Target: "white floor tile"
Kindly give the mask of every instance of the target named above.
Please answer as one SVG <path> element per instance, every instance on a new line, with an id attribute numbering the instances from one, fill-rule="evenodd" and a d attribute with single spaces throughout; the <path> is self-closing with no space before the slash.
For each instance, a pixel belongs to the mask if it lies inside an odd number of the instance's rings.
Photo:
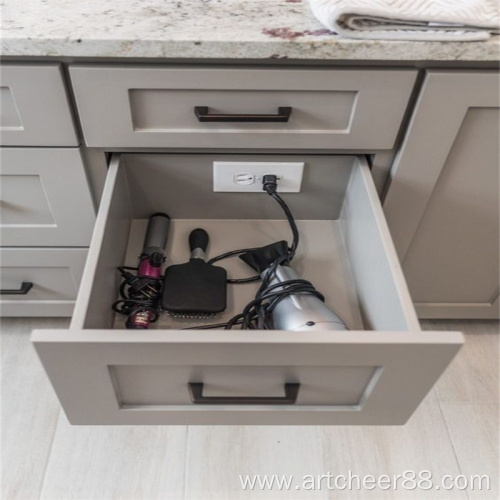
<path id="1" fill-rule="evenodd" d="M 68 326 L 68 319 L 1 319 L 2 363 L 2 498 L 9 500 L 32 500 L 38 498 L 43 482 L 46 467 L 60 411 L 60 407 L 52 388 L 48 383 L 44 371 L 29 341 L 29 337 L 33 327 L 50 328 L 63 328 Z"/>
<path id="2" fill-rule="evenodd" d="M 129 426 L 71 426 L 61 413 L 40 498 L 47 500 L 106 500 L 110 499 L 131 500 L 157 500 L 161 499 L 178 500 L 183 498 L 187 427 Z"/>
<path id="3" fill-rule="evenodd" d="M 471 475 L 488 475 L 490 479 L 490 490 L 479 490 L 477 484 L 477 489 L 467 489 L 469 499 L 500 499 L 499 481 L 498 477 L 499 467 L 498 445 L 499 441 L 499 405 L 442 404 L 442 409 L 454 447 L 459 464 L 462 473 L 470 478 Z"/>
<path id="4" fill-rule="evenodd" d="M 499 342 L 500 338 L 499 331 L 499 323 L 495 321 L 424 321 L 422 326 L 428 330 L 457 330 L 466 333 L 466 342 L 460 353 L 451 364 L 436 385 L 435 389 L 439 400 L 443 403 L 499 404 L 499 369 L 500 357 Z"/>

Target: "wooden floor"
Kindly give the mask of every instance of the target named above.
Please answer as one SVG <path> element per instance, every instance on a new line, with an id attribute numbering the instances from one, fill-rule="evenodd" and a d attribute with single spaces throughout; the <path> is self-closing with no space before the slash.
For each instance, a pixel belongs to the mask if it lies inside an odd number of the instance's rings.
<path id="1" fill-rule="evenodd" d="M 425 322 L 423 328 L 461 330 L 467 334 L 467 343 L 455 361 L 405 427 L 187 427 L 71 427 L 61 412 L 57 400 L 29 343 L 30 329 L 68 327 L 66 319 L 9 319 L 2 322 L 2 455 L 3 499 L 85 500 L 224 499 L 296 498 L 319 499 L 352 498 L 404 498 L 455 499 L 498 498 L 498 438 L 499 387 L 498 382 L 499 339 L 497 322 Z M 238 476 L 249 474 L 295 474 L 298 479 L 307 474 L 348 474 L 349 470 L 357 476 L 402 474 L 406 470 L 429 470 L 435 478 L 450 475 L 489 474 L 493 491 L 434 490 L 426 493 L 421 490 L 328 491 L 325 485 L 321 491 L 242 491 Z"/>

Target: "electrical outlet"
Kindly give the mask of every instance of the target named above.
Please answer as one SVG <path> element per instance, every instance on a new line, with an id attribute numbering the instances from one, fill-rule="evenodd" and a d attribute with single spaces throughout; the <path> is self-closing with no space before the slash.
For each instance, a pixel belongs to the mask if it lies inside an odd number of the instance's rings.
<path id="1" fill-rule="evenodd" d="M 264 175 L 269 174 L 277 175 L 279 180 L 278 185 L 278 192 L 300 192 L 303 174 L 304 162 L 243 162 L 215 161 L 213 166 L 214 192 L 264 192 L 262 188 L 262 179 Z"/>

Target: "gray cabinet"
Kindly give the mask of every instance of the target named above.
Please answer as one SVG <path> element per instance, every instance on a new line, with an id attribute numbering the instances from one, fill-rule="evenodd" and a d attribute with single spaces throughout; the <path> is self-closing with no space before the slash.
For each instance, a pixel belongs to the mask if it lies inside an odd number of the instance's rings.
<path id="1" fill-rule="evenodd" d="M 479 71 L 429 71 L 401 150 L 395 161 L 392 180 L 385 199 L 384 209 L 419 317 L 428 318 L 499 318 L 499 167 L 500 77 L 497 72 Z"/>
<path id="2" fill-rule="evenodd" d="M 1 165 L 0 182 L 0 311 L 2 316 L 68 316 L 72 313 L 95 220 L 95 211 L 81 150 L 75 146 L 79 144 L 61 64 L 26 64 L 8 63 L 2 65 L 0 73 L 0 128 L 1 136 L 0 161 Z"/>

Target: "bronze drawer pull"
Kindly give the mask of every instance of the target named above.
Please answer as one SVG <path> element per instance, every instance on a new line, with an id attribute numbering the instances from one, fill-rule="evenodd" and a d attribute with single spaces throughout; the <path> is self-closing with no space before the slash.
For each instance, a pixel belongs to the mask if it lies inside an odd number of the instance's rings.
<path id="1" fill-rule="evenodd" d="M 292 112 L 292 107 L 278 107 L 278 114 L 209 114 L 209 110 L 208 106 L 195 106 L 194 112 L 199 122 L 260 122 L 265 123 L 288 122 Z"/>
<path id="2" fill-rule="evenodd" d="M 268 397 L 262 396 L 253 397 L 239 396 L 234 397 L 220 396 L 207 397 L 203 395 L 203 383 L 188 383 L 188 388 L 192 403 L 197 404 L 228 405 L 234 404 L 241 405 L 292 405 L 296 403 L 300 386 L 300 383 L 287 383 L 284 385 L 285 395 L 284 397 L 276 397 L 272 396 Z"/>
<path id="3" fill-rule="evenodd" d="M 33 286 L 33 282 L 22 282 L 20 289 L 1 289 L 0 291 L 0 295 L 26 295 L 30 291 Z"/>

